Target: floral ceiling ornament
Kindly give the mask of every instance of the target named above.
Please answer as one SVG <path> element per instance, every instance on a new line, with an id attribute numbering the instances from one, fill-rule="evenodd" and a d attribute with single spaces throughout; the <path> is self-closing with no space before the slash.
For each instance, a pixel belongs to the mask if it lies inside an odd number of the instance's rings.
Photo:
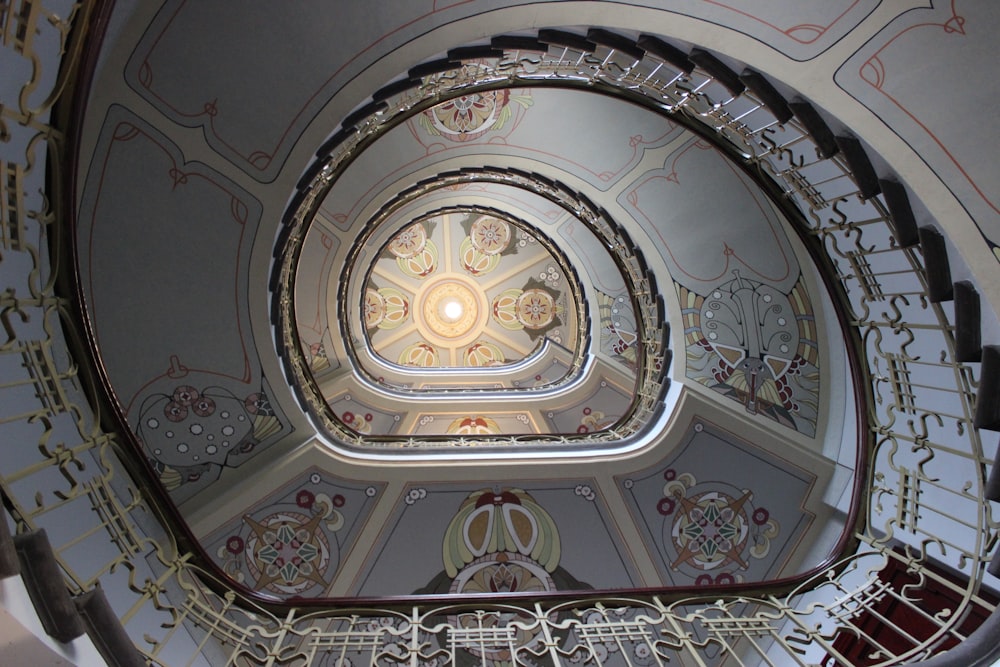
<path id="1" fill-rule="evenodd" d="M 384 330 L 394 329 L 406 321 L 410 313 L 410 305 L 408 300 L 402 292 L 394 288 L 378 288 L 369 282 L 371 286 L 366 289 L 364 298 L 363 315 L 366 329 L 370 330 L 376 328 Z"/>
<path id="2" fill-rule="evenodd" d="M 226 573 L 241 583 L 246 581 L 248 574 L 253 580 L 252 586 L 255 590 L 272 592 L 282 595 L 298 595 L 316 586 L 327 588 L 326 574 L 331 568 L 335 570 L 339 562 L 338 544 L 332 535 L 344 528 L 346 522 L 342 509 L 347 501 L 342 493 L 330 494 L 303 485 L 285 504 L 273 505 L 257 514 L 266 514 L 260 519 L 244 514 L 239 530 L 230 535 L 218 548 L 215 555 Z M 318 474 L 313 476 L 313 485 L 319 478 Z"/>
<path id="3" fill-rule="evenodd" d="M 198 480 L 213 467 L 237 465 L 241 457 L 249 453 L 260 443 L 280 431 L 281 424 L 264 391 L 253 392 L 241 399 L 226 388 L 218 386 L 197 386 L 179 383 L 168 393 L 153 393 L 146 397 L 140 407 L 137 433 L 148 451 L 151 463 L 168 491 Z"/>
<path id="4" fill-rule="evenodd" d="M 267 589 L 284 594 L 295 595 L 317 585 L 326 587 L 324 575 L 330 560 L 330 545 L 320 526 L 325 515 L 318 513 L 308 516 L 297 512 L 277 512 L 257 521 L 248 515 L 244 517 L 244 522 L 251 527 L 251 534 L 246 541 L 248 571 L 257 578 L 253 586 L 257 590 Z"/>
<path id="5" fill-rule="evenodd" d="M 407 346 L 401 353 L 398 360 L 399 365 L 429 368 L 440 366 L 440 357 L 437 350 L 429 344 L 422 342 Z"/>
<path id="6" fill-rule="evenodd" d="M 539 280 L 531 278 L 522 289 L 513 288 L 505 290 L 492 300 L 492 319 L 505 328 L 511 330 L 525 330 L 531 338 L 536 338 L 543 335 L 548 331 L 563 324 L 559 316 L 565 309 L 560 299 L 562 293 L 549 287 Z"/>
<path id="7" fill-rule="evenodd" d="M 418 222 L 406 227 L 390 241 L 387 248 L 391 254 L 395 256 L 398 267 L 405 274 L 411 277 L 420 279 L 425 278 L 437 269 L 439 254 L 437 247 L 432 240 L 428 237 L 433 228 L 433 223 Z M 426 228 L 425 224 L 430 225 L 431 229 Z"/>
<path id="8" fill-rule="evenodd" d="M 471 367 L 486 367 L 499 366 L 505 364 L 505 356 L 502 350 L 496 345 L 488 342 L 481 341 L 475 343 L 466 349 L 464 357 L 465 365 Z"/>
<path id="9" fill-rule="evenodd" d="M 611 295 L 597 290 L 597 299 L 601 330 L 601 351 L 632 369 L 636 368 L 639 345 L 638 325 L 631 300 L 627 294 Z"/>
<path id="10" fill-rule="evenodd" d="M 819 357 L 815 317 L 804 283 L 801 278 L 787 295 L 766 284 L 744 278 L 735 270 L 733 279 L 720 284 L 706 296 L 701 296 L 678 284 L 685 329 L 688 377 L 742 403 L 749 414 L 761 414 L 810 436 L 815 435 L 819 397 Z"/>
<path id="11" fill-rule="evenodd" d="M 578 581 L 560 566 L 561 544 L 557 526 L 546 510 L 526 491 L 516 488 L 479 489 L 466 497 L 446 529 L 442 545 L 445 570 L 434 581 L 423 593 L 482 594 L 494 596 L 517 592 L 541 593 L 562 589 L 589 589 L 588 585 Z M 523 655 L 542 650 L 543 635 L 536 626 L 525 622 L 531 619 L 516 612 L 499 611 L 473 614 L 456 613 L 449 617 L 450 626 L 457 628 L 494 628 L 513 640 L 496 645 L 463 647 L 462 651 L 472 655 L 476 663 L 489 667 L 508 667 L 518 663 L 515 653 Z M 449 637 L 440 637 L 446 643 Z"/>
<path id="12" fill-rule="evenodd" d="M 526 556 L 547 571 L 553 571 L 560 560 L 561 548 L 557 527 L 549 514 L 525 491 L 515 488 L 508 488 L 498 491 L 484 489 L 469 495 L 462 504 L 445 532 L 443 556 L 448 577 L 457 577 L 460 570 L 482 556 L 502 552 Z"/>
<path id="13" fill-rule="evenodd" d="M 421 114 L 418 121 L 421 127 L 430 135 L 442 137 L 455 142 L 473 141 L 492 131 L 499 132 L 511 121 L 515 108 L 519 107 L 522 112 L 534 103 L 528 91 L 515 95 L 508 89 L 482 91 L 465 95 L 442 102 Z M 463 66 L 460 76 L 474 78 L 485 67 L 474 63 L 470 63 Z"/>
<path id="14" fill-rule="evenodd" d="M 511 242 L 513 237 L 512 229 L 510 224 L 496 217 L 486 215 L 475 217 L 469 216 L 462 224 L 466 231 L 466 237 L 462 239 L 459 250 L 462 266 L 465 271 L 476 277 L 489 273 L 499 266 L 502 256 L 516 253 L 520 246 Z"/>
<path id="15" fill-rule="evenodd" d="M 447 433 L 451 435 L 468 436 L 501 434 L 502 430 L 498 423 L 491 418 L 483 416 L 470 416 L 454 420 L 447 428 Z"/>
<path id="16" fill-rule="evenodd" d="M 752 505 L 753 492 L 749 490 L 738 490 L 726 484 L 710 482 L 699 484 L 691 473 L 678 473 L 670 467 L 662 473 L 666 482 L 656 509 L 664 519 L 664 540 L 675 554 L 670 566 L 674 571 L 687 567 L 699 584 L 720 583 L 724 580 L 743 581 L 738 571 L 750 569 L 749 558 L 762 559 L 769 553 L 771 541 L 780 533 L 778 522 L 771 518 L 768 509 Z M 714 578 L 702 576 L 703 572 L 724 570 L 729 566 L 735 566 L 736 571 L 723 571 Z"/>
<path id="17" fill-rule="evenodd" d="M 557 247 L 535 237 L 541 233 L 522 221 L 509 220 L 487 209 L 456 207 L 437 211 L 415 222 L 392 228 L 393 238 L 374 256 L 358 295 L 359 307 L 350 321 L 360 328 L 356 341 L 368 340 L 372 352 L 388 364 L 427 368 L 492 368 L 515 363 L 535 354 L 543 337 L 561 345 L 579 343 L 579 310 L 571 298 L 580 290 Z"/>

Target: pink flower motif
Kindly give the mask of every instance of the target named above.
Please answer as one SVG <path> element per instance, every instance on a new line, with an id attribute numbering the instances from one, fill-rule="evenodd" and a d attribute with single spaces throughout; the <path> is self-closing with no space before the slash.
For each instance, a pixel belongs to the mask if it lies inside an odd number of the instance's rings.
<path id="1" fill-rule="evenodd" d="M 199 392 L 193 387 L 185 385 L 176 387 L 171 400 L 185 407 L 190 406 L 199 396 Z"/>
<path id="2" fill-rule="evenodd" d="M 673 469 L 667 469 L 663 474 L 664 479 L 668 481 L 673 481 L 676 477 L 676 471 Z"/>
<path id="3" fill-rule="evenodd" d="M 711 575 L 703 574 L 698 576 L 694 583 L 698 586 L 708 586 L 713 585 L 714 581 Z"/>
<path id="4" fill-rule="evenodd" d="M 661 515 L 668 516 L 674 512 L 677 503 L 671 498 L 665 497 L 658 502 L 657 509 Z"/>
<path id="5" fill-rule="evenodd" d="M 304 489 L 299 491 L 296 497 L 296 504 L 305 509 L 310 509 L 314 503 L 315 499 L 314 494 L 307 490 Z"/>
<path id="6" fill-rule="evenodd" d="M 235 555 L 243 552 L 244 548 L 244 541 L 238 536 L 231 536 L 226 543 L 226 550 Z"/>
<path id="7" fill-rule="evenodd" d="M 337 494 L 332 497 L 332 502 L 335 507 L 342 507 L 346 501 L 343 495 Z"/>
<path id="8" fill-rule="evenodd" d="M 769 513 L 766 509 L 762 508 L 757 508 L 753 513 L 752 517 L 752 521 L 757 525 L 763 525 L 768 521 L 769 517 Z"/>
<path id="9" fill-rule="evenodd" d="M 169 401 L 164 407 L 164 415 L 170 422 L 179 422 L 184 420 L 188 415 L 188 408 L 183 404 L 176 401 Z"/>
<path id="10" fill-rule="evenodd" d="M 203 395 L 193 402 L 192 408 L 196 415 L 203 417 L 207 417 L 214 413 L 216 407 L 213 399 Z"/>

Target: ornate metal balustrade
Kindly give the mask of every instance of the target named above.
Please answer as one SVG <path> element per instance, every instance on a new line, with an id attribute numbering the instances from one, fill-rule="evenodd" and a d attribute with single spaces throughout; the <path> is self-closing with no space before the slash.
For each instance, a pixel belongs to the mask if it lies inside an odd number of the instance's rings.
<path id="1" fill-rule="evenodd" d="M 901 247 L 893 220 L 878 197 L 858 197 L 856 175 L 842 155 L 818 160 L 816 138 L 795 118 L 780 124 L 751 92 L 732 92 L 699 68 L 687 74 L 650 53 L 624 52 L 595 44 L 590 52 L 552 46 L 522 53 L 507 47 L 495 65 L 470 78 L 466 86 L 570 81 L 618 89 L 700 122 L 781 187 L 804 212 L 805 232 L 825 251 L 862 344 L 871 393 L 869 421 L 874 445 L 869 503 L 854 534 L 858 549 L 791 589 L 541 600 L 500 605 L 474 600 L 462 603 L 325 608 L 271 604 L 233 589 L 145 490 L 150 483 L 102 414 L 97 380 L 87 367 L 67 272 L 65 116 L 48 119 L 55 104 L 65 114 L 94 7 L 76 3 L 63 18 L 28 0 L 0 3 L 0 35 L 5 77 L 21 77 L 22 87 L 6 94 L 0 112 L 0 322 L 3 332 L 0 342 L 0 490 L 19 531 L 47 528 L 69 591 L 79 595 L 100 582 L 133 642 L 151 663 L 163 665 L 560 664 L 712 664 L 727 655 L 737 664 L 814 665 L 823 660 L 852 664 L 843 646 L 860 643 L 877 665 L 918 661 L 962 640 L 996 605 L 982 587 L 998 527 L 984 492 L 994 452 L 985 450 L 974 421 L 979 364 L 956 361 L 952 312 L 926 298 L 927 280 L 920 246 Z M 461 83 L 463 68 L 432 77 L 391 105 L 417 104 Z M 866 616 L 895 632 L 892 646 L 867 628 Z M 909 577 L 904 585 L 880 575 L 894 568 Z M 926 601 L 930 590 L 946 593 L 936 608 Z M 92 518 L 86 525 L 68 518 L 82 515 Z M 922 619 L 899 626 L 902 615 Z"/>

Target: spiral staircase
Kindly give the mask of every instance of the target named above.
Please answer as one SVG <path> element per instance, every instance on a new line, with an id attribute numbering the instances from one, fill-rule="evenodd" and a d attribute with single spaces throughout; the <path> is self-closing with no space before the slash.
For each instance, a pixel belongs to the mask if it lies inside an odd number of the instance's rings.
<path id="1" fill-rule="evenodd" d="M 991 665 L 998 657 L 996 520 L 1000 377 L 994 148 L 992 34 L 1000 14 L 988 1 L 773 3 L 764 9 L 736 0 L 669 2 L 382 2 L 234 8 L 226 3 L 22 2 L 0 3 L 3 79 L 0 109 L 1 443 L 0 587 L 10 660 L 58 664 L 253 665 L 469 664 L 732 665 Z"/>

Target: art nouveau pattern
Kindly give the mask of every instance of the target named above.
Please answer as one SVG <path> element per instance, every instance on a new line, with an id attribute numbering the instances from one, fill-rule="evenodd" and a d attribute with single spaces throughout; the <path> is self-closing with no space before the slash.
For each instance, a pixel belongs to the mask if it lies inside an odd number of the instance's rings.
<path id="1" fill-rule="evenodd" d="M 365 485 L 343 479 L 315 469 L 301 475 L 206 537 L 205 543 L 211 556 L 231 578 L 250 589 L 282 598 L 301 596 L 317 597 L 327 595 L 345 558 L 378 497 L 382 484 Z"/>
<path id="2" fill-rule="evenodd" d="M 695 420 L 675 453 L 654 467 L 617 478 L 632 512 L 643 528 L 643 541 L 656 557 L 656 564 L 664 579 L 675 585 L 709 586 L 758 581 L 780 577 L 796 543 L 814 520 L 813 513 L 805 509 L 805 501 L 817 476 L 702 420 Z"/>

